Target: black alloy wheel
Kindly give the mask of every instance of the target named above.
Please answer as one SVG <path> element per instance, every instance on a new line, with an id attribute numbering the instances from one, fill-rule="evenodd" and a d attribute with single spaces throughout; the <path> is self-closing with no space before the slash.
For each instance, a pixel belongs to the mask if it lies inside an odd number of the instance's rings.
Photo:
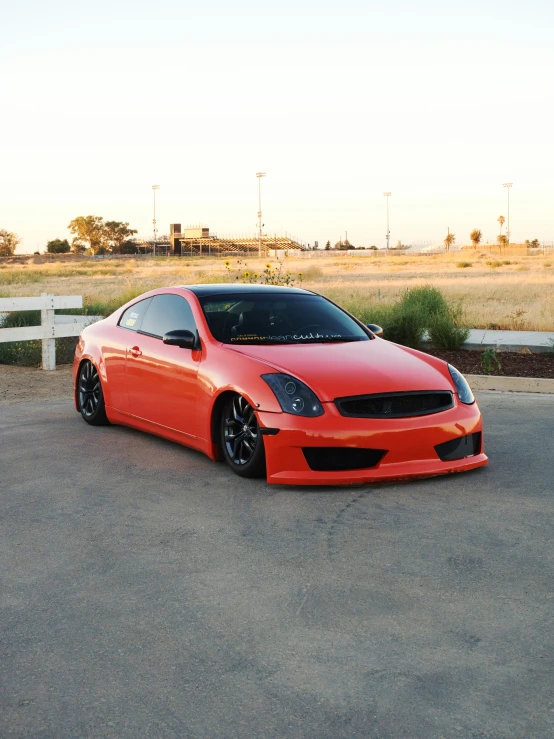
<path id="1" fill-rule="evenodd" d="M 100 378 L 97 370 L 93 363 L 87 360 L 82 365 L 79 373 L 78 382 L 78 392 L 79 410 L 84 420 L 91 425 L 105 425 L 109 423 L 105 411 L 105 405 Z"/>
<path id="2" fill-rule="evenodd" d="M 245 398 L 239 395 L 234 395 L 226 404 L 222 415 L 221 434 L 221 444 L 226 462 L 235 473 L 243 477 L 253 478 L 264 476 L 265 472 L 265 455 L 263 441 L 254 410 Z"/>

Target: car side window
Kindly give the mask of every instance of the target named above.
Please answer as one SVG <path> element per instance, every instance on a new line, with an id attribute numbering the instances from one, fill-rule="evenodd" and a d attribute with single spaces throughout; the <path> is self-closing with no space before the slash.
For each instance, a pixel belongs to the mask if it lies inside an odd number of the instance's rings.
<path id="1" fill-rule="evenodd" d="M 161 294 L 153 297 L 140 329 L 140 333 L 144 333 L 157 337 L 161 337 L 169 331 L 176 330 L 188 330 L 196 334 L 196 326 L 190 305 L 186 299 L 177 295 L 167 294 Z"/>
<path id="2" fill-rule="evenodd" d="M 128 330 L 137 331 L 140 329 L 142 322 L 150 304 L 152 298 L 148 298 L 134 304 L 123 313 L 119 321 L 119 326 Z"/>

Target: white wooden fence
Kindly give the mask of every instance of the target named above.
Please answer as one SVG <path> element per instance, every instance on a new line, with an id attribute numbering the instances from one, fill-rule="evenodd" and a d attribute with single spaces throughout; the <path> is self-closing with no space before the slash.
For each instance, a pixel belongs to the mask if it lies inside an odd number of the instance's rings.
<path id="1" fill-rule="evenodd" d="M 0 314 L 15 311 L 41 310 L 41 325 L 9 328 L 0 328 L 0 342 L 15 342 L 42 339 L 42 369 L 47 370 L 55 370 L 56 366 L 55 351 L 55 338 L 78 336 L 84 327 L 103 318 L 103 316 L 65 315 L 56 315 L 53 310 L 58 309 L 83 308 L 82 296 L 56 296 L 52 294 L 42 293 L 40 297 L 10 298 L 0 298 Z"/>

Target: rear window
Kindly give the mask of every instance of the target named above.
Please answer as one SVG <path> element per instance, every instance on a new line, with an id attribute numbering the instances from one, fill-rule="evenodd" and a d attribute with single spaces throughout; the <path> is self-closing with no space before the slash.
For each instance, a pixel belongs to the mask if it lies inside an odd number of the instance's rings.
<path id="1" fill-rule="evenodd" d="M 142 321 L 147 311 L 151 301 L 151 298 L 147 298 L 134 304 L 123 313 L 119 321 L 119 326 L 132 331 L 137 331 L 141 328 Z"/>

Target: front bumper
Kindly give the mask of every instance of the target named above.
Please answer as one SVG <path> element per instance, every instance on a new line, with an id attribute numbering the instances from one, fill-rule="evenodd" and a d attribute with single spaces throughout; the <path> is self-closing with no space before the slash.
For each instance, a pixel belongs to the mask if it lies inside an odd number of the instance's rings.
<path id="1" fill-rule="evenodd" d="M 316 418 L 298 417 L 283 413 L 257 412 L 265 446 L 268 483 L 291 485 L 327 485 L 365 483 L 426 477 L 473 469 L 487 464 L 489 458 L 484 454 L 482 437 L 477 454 L 452 461 L 441 461 L 435 449 L 436 445 L 467 435 L 482 432 L 482 418 L 476 402 L 469 407 L 456 401 L 454 408 L 439 413 L 411 418 L 346 418 L 340 415 L 333 403 L 324 403 L 325 414 Z M 316 471 L 310 468 L 303 451 L 306 447 L 331 447 L 387 450 L 380 462 L 371 468 L 346 470 Z M 265 435 L 263 429 L 279 430 Z"/>

